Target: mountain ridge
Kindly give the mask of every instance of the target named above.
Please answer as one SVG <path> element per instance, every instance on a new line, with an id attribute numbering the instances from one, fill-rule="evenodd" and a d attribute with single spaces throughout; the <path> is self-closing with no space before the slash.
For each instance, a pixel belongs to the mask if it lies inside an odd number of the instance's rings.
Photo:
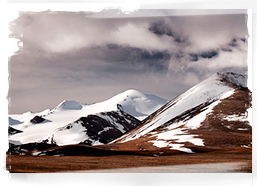
<path id="1" fill-rule="evenodd" d="M 222 149 L 250 148 L 251 144 L 251 126 L 247 119 L 247 110 L 251 108 L 251 92 L 246 86 L 247 77 L 233 73 L 217 73 L 186 91 L 163 106 L 144 120 L 140 126 L 117 139 L 113 141 L 108 145 L 112 148 L 119 150 L 129 150 L 157 153 L 166 154 L 175 150 L 180 152 L 191 153 Z M 186 110 L 183 108 L 184 104 L 187 104 Z"/>
<path id="2" fill-rule="evenodd" d="M 128 90 L 105 101 L 93 104 L 85 104 L 81 103 L 71 100 L 64 100 L 53 109 L 52 110 L 48 109 L 38 113 L 31 112 L 27 112 L 19 115 L 9 115 L 9 125 L 16 130 L 23 131 L 18 134 L 10 136 L 9 140 L 16 144 L 21 144 L 37 142 L 37 143 L 41 141 L 55 131 L 72 123 L 77 121 L 80 117 L 87 117 L 93 115 L 100 120 L 99 116 L 96 115 L 99 113 L 107 113 L 111 112 L 118 117 L 117 119 L 121 119 L 119 114 L 123 115 L 125 122 L 123 122 L 124 126 L 131 122 L 131 127 L 134 128 L 134 123 L 139 123 L 138 119 L 146 117 L 149 114 L 156 108 L 166 103 L 168 101 L 157 96 L 150 94 L 143 93 L 139 91 L 133 90 Z M 105 118 L 110 124 L 112 123 L 116 119 Z M 121 135 L 128 130 L 124 131 L 120 131 L 120 136 Z M 120 129 L 116 123 L 117 129 Z M 114 139 L 111 136 L 110 139 Z M 108 141 L 106 137 L 105 140 Z"/>
<path id="3" fill-rule="evenodd" d="M 188 153 L 205 152 L 217 149 L 232 148 L 248 148 L 251 144 L 251 127 L 247 119 L 247 109 L 251 109 L 251 92 L 247 87 L 247 76 L 229 72 L 225 73 L 216 73 L 188 90 L 159 107 L 142 120 L 141 122 L 133 119 L 134 116 L 123 110 L 136 111 L 130 108 L 135 103 L 142 106 L 139 110 L 147 110 L 149 103 L 146 107 L 141 105 L 143 100 L 145 104 L 151 95 L 134 90 L 129 90 L 117 95 L 110 99 L 104 102 L 106 108 L 110 108 L 109 103 L 116 103 L 115 107 L 115 111 L 100 112 L 83 116 L 61 126 L 54 131 L 42 137 L 40 143 L 48 143 L 51 145 L 64 145 L 77 144 L 92 145 L 106 150 L 123 151 L 131 152 L 163 155 L 178 152 Z M 82 112 L 84 105 L 76 102 L 66 100 L 58 105 L 55 109 L 56 112 L 49 114 L 52 115 L 64 112 Z M 123 126 L 130 125 L 127 131 L 120 130 L 119 123 L 124 120 Z M 70 144 L 69 137 L 75 134 L 76 139 Z M 13 143 L 13 136 L 18 136 L 22 133 L 16 133 L 9 138 Z M 10 120 L 17 124 L 21 121 L 13 119 Z M 224 136 L 224 139 L 215 136 L 212 134 Z M 78 129 L 71 133 L 73 127 L 78 127 Z M 47 120 L 42 122 L 51 122 L 51 116 Z M 23 116 L 32 116 L 32 113 L 28 113 Z M 108 124 L 103 125 L 107 128 L 101 127 L 106 121 Z M 78 138 L 78 134 L 85 136 Z M 34 121 L 39 121 L 42 119 L 38 118 Z M 97 119 L 99 124 L 95 124 Z M 100 105 L 97 103 L 92 106 Z M 100 135 L 105 133 L 104 137 Z M 14 123 L 11 127 L 15 127 Z M 211 140 L 208 136 L 212 136 Z M 99 127 L 93 127 L 99 125 Z"/>
<path id="4" fill-rule="evenodd" d="M 225 97 L 231 95 L 233 92 L 235 83 L 235 79 L 231 78 L 231 74 L 232 75 L 238 76 L 234 73 L 227 72 L 229 73 L 215 73 L 210 77 L 189 89 L 183 93 L 178 96 L 174 98 L 161 108 L 154 113 L 148 116 L 143 122 L 148 129 L 141 129 L 145 132 L 138 131 L 139 135 L 147 134 L 146 133 L 151 131 L 155 127 L 161 125 L 163 120 L 168 120 L 181 114 L 187 110 L 191 108 L 195 107 L 205 102 L 210 101 L 214 99 L 220 99 L 224 95 Z M 241 84 L 237 85 L 239 89 L 240 88 L 245 87 L 245 82 L 241 80 Z M 239 76 L 240 78 L 243 77 L 243 80 L 247 80 L 246 76 Z M 171 111 L 167 112 L 170 107 Z M 143 128 L 143 124 L 139 127 Z M 157 112 L 159 116 L 157 119 Z M 159 120 L 156 123 L 155 120 Z M 132 135 L 132 131 L 129 133 Z M 121 137 L 125 139 L 125 136 Z M 128 135 L 130 134 L 125 134 Z"/>

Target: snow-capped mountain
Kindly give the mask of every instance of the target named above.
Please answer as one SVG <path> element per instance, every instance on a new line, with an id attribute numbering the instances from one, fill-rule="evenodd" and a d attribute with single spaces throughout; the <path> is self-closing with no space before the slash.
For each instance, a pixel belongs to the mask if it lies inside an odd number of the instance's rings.
<path id="1" fill-rule="evenodd" d="M 65 101 L 61 103 L 55 108 L 51 110 L 46 110 L 40 113 L 34 113 L 28 112 L 21 115 L 14 115 L 10 116 L 10 125 L 12 132 L 10 132 L 9 141 L 13 145 L 13 149 L 18 149 L 16 145 L 21 144 L 25 149 L 32 150 L 35 146 L 44 150 L 35 154 L 49 154 L 45 148 L 53 147 L 50 154 L 65 152 L 71 147 L 70 144 L 75 145 L 78 149 L 91 146 L 89 151 L 100 150 L 107 151 L 111 153 L 118 153 L 122 152 L 142 154 L 166 155 L 181 152 L 185 153 L 206 152 L 220 150 L 251 148 L 251 137 L 252 127 L 248 120 L 247 112 L 251 107 L 251 92 L 247 87 L 247 76 L 229 72 L 227 73 L 216 73 L 210 77 L 168 102 L 158 97 L 133 90 L 126 91 L 104 102 L 88 105 L 72 101 Z M 142 119 L 141 123 L 138 119 Z"/>
<path id="2" fill-rule="evenodd" d="M 132 147 L 134 143 L 135 150 L 143 150 L 153 151 L 161 148 L 172 151 L 172 150 L 192 153 L 200 149 L 211 148 L 219 148 L 222 146 L 239 146 L 249 146 L 251 142 L 251 127 L 247 119 L 247 110 L 251 104 L 251 97 L 250 92 L 247 88 L 247 77 L 245 76 L 233 73 L 217 73 L 175 98 L 146 118 L 139 127 L 125 134 L 111 143 L 112 148 L 124 149 L 128 150 L 126 146 Z"/>
<path id="3" fill-rule="evenodd" d="M 126 132 L 130 130 L 135 128 L 139 124 L 139 120 L 124 112 L 120 110 L 116 111 L 98 113 L 93 115 L 87 115 L 89 116 L 79 118 L 78 120 L 63 127 L 57 129 L 42 140 L 43 143 L 54 144 L 59 146 L 64 145 L 76 144 L 95 145 L 105 144 L 119 137 Z"/>
<path id="4" fill-rule="evenodd" d="M 82 130 L 90 131 L 84 128 L 86 127 L 81 125 L 82 128 L 78 129 L 79 118 L 92 116 L 93 115 L 99 119 L 101 118 L 109 122 L 110 126 L 106 124 L 106 128 L 101 130 L 107 130 L 108 127 L 117 127 L 115 137 L 122 134 L 130 129 L 131 126 L 133 128 L 140 122 L 136 119 L 143 119 L 167 102 L 167 100 L 158 97 L 154 95 L 144 93 L 134 90 L 128 90 L 113 97 L 105 101 L 89 105 L 70 100 L 66 100 L 60 103 L 58 106 L 51 110 L 47 109 L 39 113 L 29 112 L 22 114 L 9 115 L 9 123 L 12 128 L 23 132 L 9 136 L 9 142 L 17 145 L 29 143 L 39 142 L 48 138 L 56 139 L 55 143 L 66 144 L 71 144 L 87 140 L 88 135 L 84 134 L 84 138 L 82 139 L 83 134 L 79 133 Z M 58 140 L 56 136 L 59 136 L 60 134 L 64 135 L 66 139 Z M 69 130 L 64 130 L 67 126 L 73 125 Z M 74 136 L 75 127 L 79 132 Z M 121 124 L 114 122 L 117 120 L 122 120 Z M 74 137 L 68 139 L 68 134 Z M 104 138 L 108 141 L 114 137 L 110 136 L 110 139 Z M 104 113 L 108 115 L 108 117 L 104 117 Z M 96 124 L 93 121 L 90 125 Z M 49 137 L 54 134 L 56 137 Z M 96 141 L 103 140 L 96 138 Z M 114 119 L 114 115 L 118 117 Z M 122 114 L 123 119 L 120 119 Z M 104 133 L 99 130 L 98 132 Z M 93 145 L 94 142 L 90 141 Z M 69 139 L 72 141 L 69 143 Z M 110 114 L 112 112 L 116 112 L 114 113 Z"/>

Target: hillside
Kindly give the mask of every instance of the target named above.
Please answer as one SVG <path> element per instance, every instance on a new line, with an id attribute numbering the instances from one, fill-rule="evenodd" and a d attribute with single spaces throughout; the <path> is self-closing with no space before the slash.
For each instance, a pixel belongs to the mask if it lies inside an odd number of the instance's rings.
<path id="1" fill-rule="evenodd" d="M 252 128 L 247 117 L 247 111 L 251 106 L 251 93 L 246 86 L 246 77 L 244 76 L 232 73 L 217 73 L 175 98 L 145 119 L 139 127 L 127 133 L 111 143 L 108 148 L 129 151 L 150 152 L 159 154 L 166 154 L 178 152 L 194 153 L 197 152 L 205 152 L 215 150 L 230 149 L 251 148 L 251 139 Z"/>

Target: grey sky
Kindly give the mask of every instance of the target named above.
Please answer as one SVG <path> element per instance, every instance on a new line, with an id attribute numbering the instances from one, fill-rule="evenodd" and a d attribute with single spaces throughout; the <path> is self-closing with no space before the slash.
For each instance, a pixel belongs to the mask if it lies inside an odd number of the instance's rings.
<path id="1" fill-rule="evenodd" d="M 66 12 L 58 13 L 43 12 L 39 13 L 23 13 L 15 20 L 10 29 L 13 37 L 19 38 L 23 43 L 23 49 L 10 58 L 9 65 L 10 81 L 9 94 L 10 102 L 9 113 L 22 113 L 28 111 L 41 111 L 47 108 L 53 108 L 66 98 L 86 103 L 91 103 L 105 100 L 119 93 L 132 88 L 144 92 L 154 94 L 167 99 L 171 99 L 214 73 L 218 71 L 233 71 L 239 73 L 247 74 L 247 22 L 245 11 L 241 10 L 239 14 L 213 15 L 190 16 L 162 16 L 171 15 L 170 10 L 147 10 L 136 12 L 141 16 L 117 16 L 114 11 L 106 11 L 99 14 L 77 13 Z M 173 10 L 174 15 L 177 13 Z"/>

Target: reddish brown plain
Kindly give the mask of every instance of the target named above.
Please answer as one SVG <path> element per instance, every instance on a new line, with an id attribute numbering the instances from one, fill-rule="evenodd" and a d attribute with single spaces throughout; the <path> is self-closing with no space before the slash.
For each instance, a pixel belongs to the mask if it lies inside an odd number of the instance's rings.
<path id="1" fill-rule="evenodd" d="M 33 156 L 25 155 L 27 156 L 15 155 L 7 155 L 7 162 L 6 166 L 8 170 L 12 173 L 18 172 L 33 173 L 57 172 L 70 171 L 88 170 L 103 169 L 124 168 L 152 166 L 177 165 L 191 164 L 208 163 L 217 163 L 240 162 L 247 163 L 247 167 L 242 167 L 237 171 L 242 172 L 252 172 L 252 163 L 251 150 L 245 148 L 240 150 L 235 151 L 219 152 L 200 153 L 190 154 L 177 154 L 166 156 L 161 156 L 155 157 L 151 156 L 131 155 L 117 155 L 96 157 L 90 156 Z"/>

